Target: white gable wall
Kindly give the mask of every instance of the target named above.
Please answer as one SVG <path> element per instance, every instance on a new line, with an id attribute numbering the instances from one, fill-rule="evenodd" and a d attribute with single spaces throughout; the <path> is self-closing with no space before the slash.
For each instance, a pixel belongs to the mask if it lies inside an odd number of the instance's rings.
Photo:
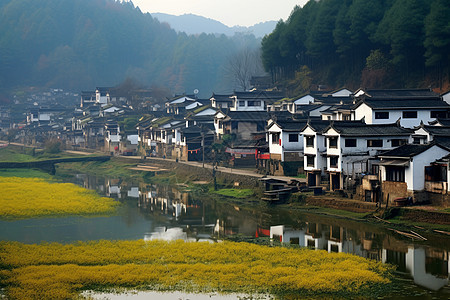
<path id="1" fill-rule="evenodd" d="M 307 104 L 314 103 L 314 98 L 312 96 L 308 95 L 307 95 L 305 96 L 304 96 L 298 99 L 293 102 L 296 105 L 302 105 Z"/>
<path id="2" fill-rule="evenodd" d="M 278 125 L 275 124 L 271 126 L 272 127 L 268 130 L 269 134 L 269 153 L 274 154 L 282 154 L 282 147 L 278 141 L 274 141 L 273 138 L 274 137 L 273 133 L 279 133 L 280 135 L 280 139 L 283 139 L 282 134 L 281 136 L 282 130 Z"/>
<path id="3" fill-rule="evenodd" d="M 407 184 L 407 190 L 420 191 L 425 188 L 425 178 L 424 174 L 425 166 L 429 166 L 433 162 L 449 154 L 450 152 L 438 146 L 433 146 L 427 150 L 413 157 L 409 167 L 405 169 L 405 180 Z"/>

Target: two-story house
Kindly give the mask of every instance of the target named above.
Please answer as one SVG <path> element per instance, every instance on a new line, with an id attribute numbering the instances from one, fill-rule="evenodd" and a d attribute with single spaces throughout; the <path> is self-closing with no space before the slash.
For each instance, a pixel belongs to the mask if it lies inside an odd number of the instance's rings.
<path id="1" fill-rule="evenodd" d="M 326 176 L 327 164 L 327 150 L 326 137 L 321 133 L 330 125 L 330 121 L 324 120 L 309 120 L 307 124 L 300 130 L 303 138 L 304 152 L 304 170 L 306 175 L 308 186 L 317 186 L 321 184 L 322 180 L 322 176 Z"/>
<path id="2" fill-rule="evenodd" d="M 301 129 L 307 124 L 307 119 L 295 120 L 292 119 L 288 120 L 283 120 L 271 119 L 266 129 L 268 136 L 268 142 L 270 157 L 271 160 L 279 165 L 270 173 L 274 174 L 291 175 L 298 175 L 298 168 L 303 168 L 303 139 L 301 133 Z M 280 172 L 273 172 L 278 169 Z"/>
<path id="3" fill-rule="evenodd" d="M 364 119 L 365 123 L 370 124 L 388 124 L 400 120 L 400 125 L 408 128 L 412 128 L 421 124 L 421 122 L 426 123 L 435 120 L 439 117 L 446 117 L 450 109 L 450 105 L 444 101 L 439 95 L 430 90 L 424 89 L 414 89 L 412 90 L 370 90 L 358 92 L 355 100 L 356 104 L 351 108 L 354 112 L 354 120 L 359 120 Z"/>
<path id="4" fill-rule="evenodd" d="M 100 105 L 103 106 L 108 104 L 111 102 L 110 95 L 110 88 L 108 87 L 97 87 L 95 92 L 96 98 L 95 103 Z"/>
<path id="5" fill-rule="evenodd" d="M 360 177 L 362 173 L 370 172 L 371 168 L 369 160 L 381 151 L 391 149 L 407 142 L 412 131 L 401 127 L 398 123 L 390 124 L 365 124 L 359 121 L 338 122 L 334 121 L 323 131 L 323 135 L 327 138 L 327 168 L 330 178 L 330 189 L 333 190 L 343 189 L 354 183 L 355 179 Z"/>

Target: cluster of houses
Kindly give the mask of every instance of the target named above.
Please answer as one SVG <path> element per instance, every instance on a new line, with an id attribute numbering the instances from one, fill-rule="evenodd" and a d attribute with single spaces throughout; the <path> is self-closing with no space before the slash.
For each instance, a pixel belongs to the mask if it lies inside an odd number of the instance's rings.
<path id="1" fill-rule="evenodd" d="M 195 95 L 179 95 L 167 100 L 163 105 L 153 107 L 145 113 L 132 107 L 127 97 L 114 94 L 111 89 L 98 87 L 95 91 L 81 93 L 79 107 L 69 113 L 56 105 L 48 107 L 36 107 L 27 113 L 27 125 L 18 134 L 18 140 L 28 144 L 35 144 L 55 137 L 66 144 L 66 148 L 91 149 L 102 150 L 112 155 L 139 155 L 146 157 L 172 158 L 181 161 L 201 161 L 239 167 L 256 168 L 261 174 L 296 176 L 304 174 L 308 185 L 342 193 L 368 201 L 378 202 L 393 201 L 398 198 L 406 198 L 414 202 L 440 202 L 448 205 L 447 195 L 450 191 L 450 92 L 440 95 L 428 89 L 359 90 L 351 91 L 345 88 L 334 91 L 315 91 L 294 99 L 285 97 L 282 92 L 270 90 L 255 90 L 225 94 L 213 94 L 207 99 L 200 99 Z"/>
<path id="2" fill-rule="evenodd" d="M 341 89 L 333 92 L 316 91 L 296 99 L 287 99 L 280 92 L 266 91 L 236 92 L 229 95 L 212 95 L 207 101 L 184 95 L 169 100 L 165 106 L 167 114 L 159 118 L 150 117 L 142 119 L 137 125 L 141 155 L 172 158 L 180 160 L 217 160 L 217 143 L 223 146 L 222 151 L 227 154 L 225 161 L 228 165 L 257 168 L 261 173 L 273 175 L 294 175 L 305 174 L 308 186 L 321 187 L 334 191 L 340 191 L 367 201 L 393 201 L 400 198 L 416 202 L 427 201 L 449 203 L 445 195 L 449 192 L 450 128 L 449 114 L 450 110 L 450 94 L 440 95 L 428 89 L 370 90 L 356 90 Z"/>

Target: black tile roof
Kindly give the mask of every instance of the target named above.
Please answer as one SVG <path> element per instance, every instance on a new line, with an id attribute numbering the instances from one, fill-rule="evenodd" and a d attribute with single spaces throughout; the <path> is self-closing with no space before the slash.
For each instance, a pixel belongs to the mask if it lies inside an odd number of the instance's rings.
<path id="1" fill-rule="evenodd" d="M 269 113 L 264 111 L 260 112 L 256 111 L 231 111 L 227 113 L 224 114 L 233 120 L 244 121 L 267 121 L 270 117 Z"/>
<path id="2" fill-rule="evenodd" d="M 330 124 L 331 121 L 327 120 L 317 120 L 311 119 L 304 127 L 302 130 L 303 131 L 308 125 L 316 132 L 322 132 L 331 125 Z"/>
<path id="3" fill-rule="evenodd" d="M 412 157 L 421 153 L 427 150 L 436 144 L 431 143 L 433 144 L 406 144 L 389 151 L 385 152 L 378 156 L 379 157 L 400 157 L 407 158 Z"/>
<path id="4" fill-rule="evenodd" d="M 232 102 L 232 99 L 230 97 L 233 95 L 229 94 L 223 95 L 219 94 L 215 94 L 213 93 L 211 97 L 210 98 L 210 99 L 213 98 L 217 101 L 226 102 Z"/>
<path id="5" fill-rule="evenodd" d="M 368 98 L 361 101 L 352 107 L 354 109 L 364 103 L 373 109 L 387 109 L 391 110 L 398 109 L 450 109 L 450 105 L 444 101 L 439 98 L 423 99 L 372 99 Z"/>
<path id="6" fill-rule="evenodd" d="M 284 98 L 285 96 L 284 94 L 279 92 L 260 91 L 256 91 L 254 92 L 234 92 L 233 96 L 237 97 L 237 99 L 259 99 L 263 100 L 264 99 L 275 100 L 279 100 Z"/>
<path id="7" fill-rule="evenodd" d="M 439 94 L 436 93 L 429 89 L 369 89 L 365 90 L 366 96 L 373 99 L 390 99 L 401 98 L 405 99 L 424 98 L 439 98 Z"/>
<path id="8" fill-rule="evenodd" d="M 403 136 L 412 134 L 413 130 L 400 127 L 397 123 L 391 124 L 366 124 L 359 121 L 343 121 L 339 122 L 331 122 L 330 126 L 324 130 L 331 128 L 337 131 L 340 135 L 347 136 L 386 136 L 399 135 Z"/>
<path id="9" fill-rule="evenodd" d="M 450 119 L 444 119 L 438 118 L 434 121 L 429 122 L 429 124 L 439 124 L 443 126 L 450 127 Z"/>
<path id="10" fill-rule="evenodd" d="M 308 121 L 307 119 L 302 119 L 304 120 L 289 120 L 277 121 L 273 123 L 276 124 L 282 129 L 286 131 L 295 131 L 299 132 L 304 128 Z"/>
<path id="11" fill-rule="evenodd" d="M 428 132 L 434 136 L 449 136 L 450 138 L 450 127 L 442 126 L 431 126 L 425 125 L 424 124 L 423 129 Z"/>

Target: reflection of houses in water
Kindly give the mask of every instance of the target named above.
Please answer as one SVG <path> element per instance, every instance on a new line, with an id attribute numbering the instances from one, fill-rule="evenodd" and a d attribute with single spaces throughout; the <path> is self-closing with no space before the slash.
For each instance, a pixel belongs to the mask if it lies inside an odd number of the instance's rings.
<path id="1" fill-rule="evenodd" d="M 131 187 L 127 192 L 127 196 L 133 198 L 139 198 L 139 187 Z"/>
<path id="2" fill-rule="evenodd" d="M 120 179 L 108 179 L 107 181 L 106 188 L 106 195 L 109 197 L 121 198 L 121 192 L 120 183 Z"/>
<path id="3" fill-rule="evenodd" d="M 410 275 L 414 278 L 414 282 L 419 285 L 432 290 L 437 290 L 449 284 L 450 266 L 449 256 L 450 252 L 428 247 L 415 247 L 385 235 L 381 240 L 381 236 L 370 232 L 359 232 L 355 233 L 360 236 L 360 240 L 355 239 L 354 235 L 348 234 L 345 228 L 338 226 L 329 225 L 327 226 L 316 223 L 307 222 L 304 229 L 295 229 L 282 225 L 270 227 L 270 237 L 274 240 L 278 240 L 283 243 L 294 244 L 310 248 L 326 250 L 329 252 L 342 252 L 354 254 L 359 256 L 382 261 L 384 263 L 390 263 L 398 266 L 397 271 Z"/>
<path id="4" fill-rule="evenodd" d="M 171 240 L 179 240 L 179 239 L 187 241 L 188 240 L 187 233 L 183 231 L 183 229 L 178 227 L 174 228 L 160 227 L 156 227 L 154 232 L 151 233 L 144 236 L 144 240 L 156 240 L 154 239 L 170 241 Z"/>
<path id="5" fill-rule="evenodd" d="M 99 178 L 94 176 L 90 176 L 86 174 L 76 174 L 75 177 L 76 183 L 82 186 L 87 189 L 94 190 L 98 191 L 101 195 L 105 193 L 105 183 L 104 178 Z"/>
<path id="6" fill-rule="evenodd" d="M 315 248 L 316 250 L 323 249 L 327 249 L 327 243 L 326 239 L 322 236 L 322 228 L 321 224 L 317 223 L 306 222 L 305 244 L 306 248 L 307 247 Z"/>
<path id="7" fill-rule="evenodd" d="M 413 277 L 416 284 L 435 291 L 449 284 L 450 266 L 449 255 L 449 251 L 441 251 L 436 249 L 426 248 L 420 248 L 410 245 L 400 249 L 393 250 L 387 249 L 383 249 L 383 254 L 382 261 L 385 263 L 391 263 L 398 266 L 398 271 L 407 273 Z"/>
<path id="8" fill-rule="evenodd" d="M 173 216 L 176 218 L 180 217 L 182 213 L 186 214 L 187 212 L 187 208 L 185 204 L 183 203 L 173 203 Z"/>

